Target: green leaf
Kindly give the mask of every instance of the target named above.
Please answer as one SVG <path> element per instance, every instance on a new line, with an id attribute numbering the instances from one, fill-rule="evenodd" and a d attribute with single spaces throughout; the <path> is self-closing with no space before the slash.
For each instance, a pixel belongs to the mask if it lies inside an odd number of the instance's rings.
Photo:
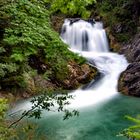
<path id="1" fill-rule="evenodd" d="M 23 62 L 21 61 L 25 60 L 25 56 L 24 58 L 23 54 L 12 54 L 11 56 L 11 60 L 12 59 L 15 61 Z"/>

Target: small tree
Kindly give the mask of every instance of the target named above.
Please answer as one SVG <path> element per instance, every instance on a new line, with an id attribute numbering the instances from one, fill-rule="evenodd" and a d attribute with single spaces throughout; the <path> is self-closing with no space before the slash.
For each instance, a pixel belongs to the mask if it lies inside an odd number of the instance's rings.
<path id="1" fill-rule="evenodd" d="M 60 94 L 56 93 L 58 94 L 50 93 L 46 94 L 46 90 L 45 93 L 42 95 L 38 97 L 34 97 L 31 101 L 32 105 L 31 109 L 24 111 L 19 119 L 18 119 L 11 124 L 10 124 L 9 128 L 13 126 L 13 125 L 17 125 L 22 119 L 26 117 L 31 118 L 31 117 L 36 119 L 40 119 L 41 117 L 42 111 L 51 111 L 56 112 L 54 111 L 62 112 L 64 113 L 63 120 L 69 119 L 70 117 L 74 116 L 78 116 L 79 114 L 80 113 L 76 110 L 70 110 L 65 108 L 66 106 L 70 104 L 70 100 L 74 99 L 72 95 L 65 94 L 67 93 Z"/>

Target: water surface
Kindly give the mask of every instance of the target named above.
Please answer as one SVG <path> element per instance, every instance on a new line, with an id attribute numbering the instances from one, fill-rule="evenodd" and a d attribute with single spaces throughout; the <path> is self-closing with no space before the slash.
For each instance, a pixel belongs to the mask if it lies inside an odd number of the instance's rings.
<path id="1" fill-rule="evenodd" d="M 47 136 L 47 140 L 126 140 L 126 138 L 122 137 L 117 137 L 116 135 L 122 130 L 131 124 L 131 123 L 123 117 L 126 115 L 136 116 L 140 111 L 140 103 L 138 98 L 131 97 L 120 95 L 118 95 L 108 101 L 101 104 L 98 104 L 84 108 L 79 109 L 80 113 L 80 117 L 74 117 L 68 120 L 63 121 L 62 116 L 62 114 L 50 113 L 51 114 L 44 113 L 43 118 L 39 121 L 36 122 L 39 124 L 39 128 L 38 133 L 39 135 L 41 133 L 46 135 Z"/>

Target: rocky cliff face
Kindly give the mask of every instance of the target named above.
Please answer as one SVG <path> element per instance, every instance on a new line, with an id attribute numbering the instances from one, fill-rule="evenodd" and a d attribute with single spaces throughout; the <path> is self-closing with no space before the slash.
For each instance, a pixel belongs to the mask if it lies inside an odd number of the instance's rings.
<path id="1" fill-rule="evenodd" d="M 130 42 L 125 45 L 124 44 L 120 50 L 120 53 L 124 54 L 129 62 L 130 64 L 126 70 L 122 73 L 119 80 L 118 87 L 119 91 L 125 94 L 130 95 L 136 96 L 140 96 L 140 33 L 138 33 Z"/>
<path id="2" fill-rule="evenodd" d="M 106 31 L 107 31 L 110 42 L 110 50 L 116 52 L 118 52 L 125 55 L 129 63 L 130 63 L 128 67 L 121 75 L 118 84 L 118 88 L 120 92 L 126 94 L 126 95 L 139 96 L 140 98 L 140 7 L 140 0 L 119 0 L 115 1 L 109 0 L 100 0 L 98 5 L 97 6 L 98 12 L 105 24 L 107 28 Z"/>
<path id="3" fill-rule="evenodd" d="M 44 79 L 40 76 L 35 77 L 35 87 L 37 87 L 39 89 L 44 89 L 55 90 L 59 90 L 60 88 L 63 89 L 67 90 L 71 90 L 75 89 L 84 84 L 87 84 L 88 83 L 99 74 L 96 68 L 94 67 L 89 66 L 88 64 L 78 65 L 77 63 L 73 62 L 69 62 L 68 67 L 69 71 L 69 75 L 67 75 L 67 78 L 63 80 L 59 81 L 55 79 L 56 80 L 46 80 Z"/>
<path id="4" fill-rule="evenodd" d="M 131 63 L 136 62 L 140 62 L 140 32 L 137 34 L 136 34 L 134 38 L 130 40 L 127 44 L 123 45 L 121 49 L 120 48 L 120 53 L 124 54 L 129 62 Z"/>

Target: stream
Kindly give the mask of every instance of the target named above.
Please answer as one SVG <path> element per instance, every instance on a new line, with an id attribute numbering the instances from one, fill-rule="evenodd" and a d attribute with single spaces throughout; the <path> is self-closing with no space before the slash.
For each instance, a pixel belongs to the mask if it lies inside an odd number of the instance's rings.
<path id="1" fill-rule="evenodd" d="M 64 23 L 62 28 L 61 37 L 64 42 L 70 46 L 70 50 L 81 55 L 86 58 L 89 64 L 97 67 L 101 74 L 101 78 L 96 82 L 94 80 L 83 88 L 80 88 L 70 93 L 74 96 L 74 100 L 72 100 L 70 105 L 66 107 L 73 109 L 77 109 L 80 113 L 79 117 L 73 117 L 68 120 L 63 121 L 62 117 L 63 115 L 62 113 L 52 112 L 44 112 L 41 120 L 32 120 L 39 125 L 38 132 L 37 130 L 38 137 L 41 133 L 47 136 L 46 140 L 128 140 L 125 138 L 116 136 L 119 132 L 131 124 L 130 122 L 124 119 L 124 115 L 129 115 L 136 116 L 140 110 L 140 103 L 138 98 L 125 96 L 118 93 L 117 88 L 118 79 L 121 72 L 125 70 L 128 64 L 124 56 L 115 53 L 109 52 L 109 48 L 108 41 L 106 35 L 102 22 L 89 22 L 81 20 L 74 22 L 70 20 L 66 19 Z M 29 101 L 24 101 L 17 103 L 17 105 L 12 111 L 12 112 L 26 109 L 30 105 Z"/>

